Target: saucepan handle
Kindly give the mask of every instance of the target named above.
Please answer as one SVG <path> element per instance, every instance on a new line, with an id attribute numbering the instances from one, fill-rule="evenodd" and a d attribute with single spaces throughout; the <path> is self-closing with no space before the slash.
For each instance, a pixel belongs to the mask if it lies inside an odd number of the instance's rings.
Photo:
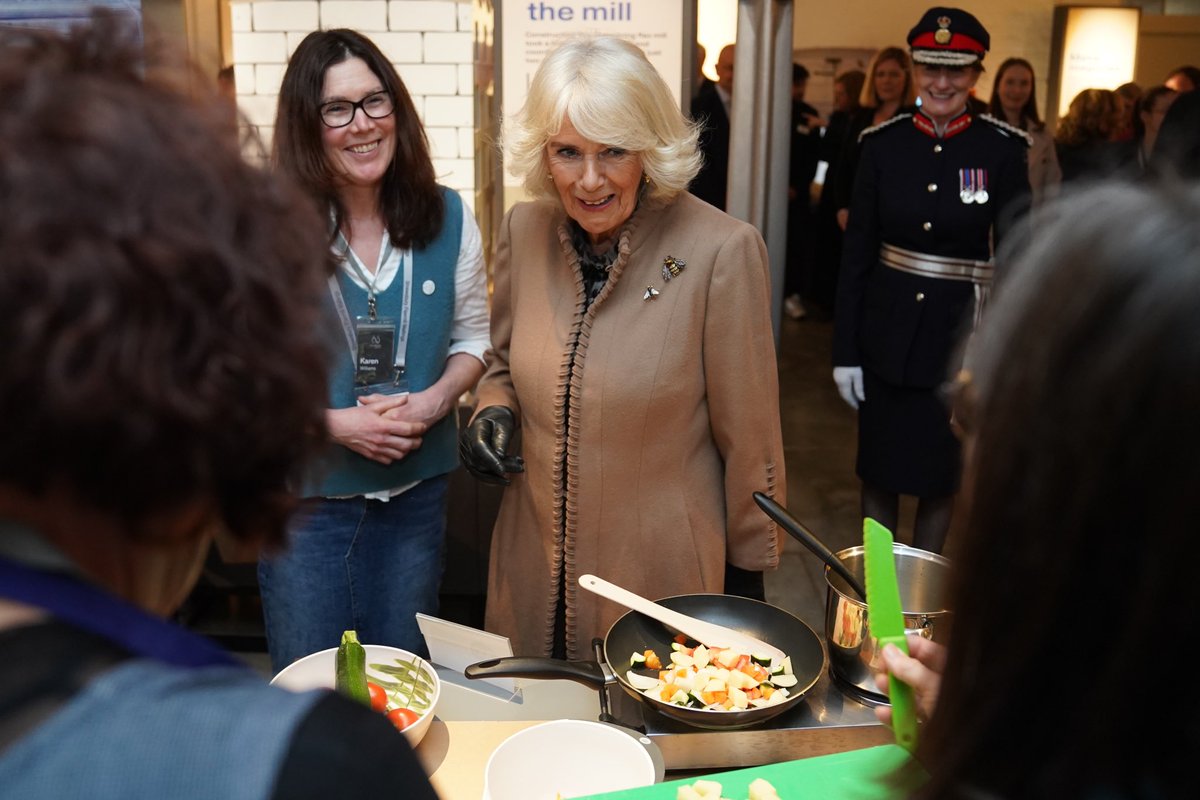
<path id="1" fill-rule="evenodd" d="M 590 661 L 569 661 L 540 657 L 525 657 L 518 656 L 486 660 L 467 666 L 463 674 L 470 679 L 502 677 L 512 677 L 536 679 L 560 679 L 571 680 L 599 690 L 605 686 L 606 680 L 604 672 L 598 663 Z"/>

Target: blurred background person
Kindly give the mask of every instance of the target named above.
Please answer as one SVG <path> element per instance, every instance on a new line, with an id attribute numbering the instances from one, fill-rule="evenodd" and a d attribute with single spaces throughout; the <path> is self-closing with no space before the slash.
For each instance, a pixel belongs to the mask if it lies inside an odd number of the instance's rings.
<path id="1" fill-rule="evenodd" d="M 790 318 L 799 319 L 806 315 L 805 300 L 817 314 L 827 315 L 829 308 L 818 308 L 813 294 L 814 262 L 816 256 L 812 194 L 812 184 L 820 155 L 821 135 L 825 122 L 814 107 L 805 102 L 805 94 L 810 73 L 802 64 L 794 63 L 792 74 L 792 101 L 789 170 L 787 258 L 784 286 L 784 311 Z"/>
<path id="2" fill-rule="evenodd" d="M 338 645 L 343 630 L 357 629 L 361 641 L 426 652 L 414 613 L 436 614 L 443 562 L 448 474 L 457 467 L 457 399 L 479 379 L 488 343 L 486 285 L 478 227 L 456 192 L 437 185 L 424 131 L 408 92 L 391 63 L 370 40 L 355 31 L 336 29 L 308 34 L 293 52 L 283 78 L 274 137 L 276 167 L 297 181 L 328 215 L 329 251 L 339 267 L 329 289 L 328 349 L 332 365 L 327 423 L 330 441 L 325 460 L 304 485 L 305 507 L 290 533 L 287 552 L 260 562 L 259 575 L 270 656 L 276 672 L 303 655 Z"/>
<path id="3" fill-rule="evenodd" d="M 1071 101 L 1067 114 L 1059 119 L 1055 135 L 1056 152 L 1064 183 L 1085 180 L 1097 180 L 1130 175 L 1135 159 L 1131 143 L 1112 141 L 1112 135 L 1118 124 L 1118 109 L 1115 92 L 1103 89 L 1085 89 Z"/>
<path id="4" fill-rule="evenodd" d="M 1179 93 L 1186 93 L 1196 90 L 1200 85 L 1200 67 L 1185 65 L 1174 69 L 1164 80 L 1164 84 Z"/>
<path id="5" fill-rule="evenodd" d="M 294 694 L 274 687 L 210 641 L 167 622 L 197 580 L 215 532 L 250 546 L 279 546 L 296 501 L 289 487 L 322 444 L 325 377 L 319 316 L 327 272 L 322 219 L 292 183 L 247 165 L 230 135 L 228 102 L 201 73 L 176 63 L 177 51 L 111 16 L 76 25 L 69 37 L 0 26 L 0 194 L 9 205 L 0 220 L 0 550 L 0 796 L 23 800 L 158 800 L 166 798 L 416 797 L 433 800 L 434 792 L 402 735 L 380 714 L 329 691 Z"/>
<path id="6" fill-rule="evenodd" d="M 938 7 L 928 10 L 908 35 L 920 101 L 918 109 L 864 133 L 845 244 L 834 327 L 833 378 L 843 399 L 858 412 L 857 473 L 862 483 L 862 513 L 897 531 L 900 494 L 918 497 L 912 544 L 927 551 L 942 551 L 960 478 L 960 446 L 950 427 L 950 413 L 938 391 L 948 372 L 953 373 L 955 347 L 981 313 L 993 275 L 993 243 L 1001 241 L 1020 200 L 1025 203 L 1029 190 L 1026 160 L 1027 134 L 968 111 L 967 99 L 979 76 L 991 37 L 977 18 L 960 9 Z"/>
<path id="7" fill-rule="evenodd" d="M 1110 138 L 1117 142 L 1132 142 L 1135 137 L 1135 119 L 1143 92 L 1139 84 L 1128 82 L 1117 87 L 1114 92 L 1117 109 L 1117 121 Z"/>
<path id="8" fill-rule="evenodd" d="M 1149 171 L 1151 158 L 1161 125 L 1170 107 L 1178 96 L 1177 92 L 1165 86 L 1159 86 L 1148 89 L 1143 95 L 1135 117 L 1135 135 L 1137 167 L 1140 173 Z"/>
<path id="9" fill-rule="evenodd" d="M 730 43 L 721 49 L 715 67 L 718 78 L 712 91 L 700 93 L 692 101 L 690 107 L 691 118 L 702 127 L 698 147 L 703 157 L 700 169 L 690 184 L 690 192 L 719 209 L 725 210 L 727 199 L 729 156 L 731 129 L 731 117 L 735 45 Z"/>
<path id="10" fill-rule="evenodd" d="M 1200 708 L 1189 693 L 1165 703 L 1158 688 L 1163 663 L 1147 656 L 1178 636 L 1179 621 L 1200 613 L 1192 566 L 1200 556 L 1200 542 L 1194 534 L 1200 464 L 1194 456 L 1200 437 L 1200 320 L 1200 193 L 1197 189 L 1108 184 L 1050 205 L 1037 219 L 1032 246 L 1016 256 L 973 342 L 955 413 L 966 434 L 965 506 L 950 598 L 956 622 L 945 652 L 933 642 L 910 636 L 914 659 L 889 644 L 881 653 L 896 675 L 916 687 L 920 707 L 933 713 L 921 730 L 918 756 L 931 777 L 919 798 L 1184 798 L 1196 792 L 1192 758 L 1200 743 L 1195 720 Z M 1029 701 L 1045 697 L 1047 665 L 1078 664 L 1080 641 L 1104 641 L 1071 676 L 1071 690 L 1055 695 L 1053 725 L 1029 725 Z M 983 576 L 1005 576 L 981 591 Z"/>
<path id="11" fill-rule="evenodd" d="M 834 194 L 840 152 L 846 140 L 851 118 L 858 109 L 865 74 L 862 70 L 850 70 L 837 76 L 834 82 L 833 109 L 821 137 L 819 159 L 826 167 L 814 215 L 815 243 L 815 270 L 813 294 L 817 305 L 832 312 L 835 300 L 838 269 L 840 264 L 842 240 L 842 229 L 837 220 L 837 211 Z"/>
<path id="12" fill-rule="evenodd" d="M 1200 92 L 1188 91 L 1178 95 L 1166 112 L 1160 125 L 1151 156 L 1151 165 L 1155 173 L 1164 177 L 1200 178 Z"/>
<path id="13" fill-rule="evenodd" d="M 576 586 L 579 575 L 593 573 L 645 596 L 722 592 L 763 598 L 763 571 L 777 567 L 781 545 L 776 527 L 756 506 L 751 495 L 759 490 L 783 502 L 786 490 L 766 248 L 757 231 L 685 192 L 699 165 L 695 126 L 684 119 L 660 75 L 637 46 L 613 37 L 571 39 L 547 56 L 533 77 L 525 104 L 509 125 L 505 141 L 516 174 L 535 201 L 514 205 L 502 223 L 495 263 L 492 339 L 488 370 L 478 388 L 478 409 L 461 438 L 463 464 L 481 480 L 506 485 L 492 541 L 485 627 L 511 638 L 515 654 L 584 658 L 624 609 Z"/>
<path id="14" fill-rule="evenodd" d="M 716 84 L 704 73 L 703 69 L 707 56 L 706 48 L 698 42 L 696 44 L 696 69 L 697 67 L 696 83 L 693 93 L 693 97 L 714 92 Z"/>
<path id="15" fill-rule="evenodd" d="M 1003 61 L 995 75 L 988 111 L 991 115 L 1027 133 L 1032 143 L 1028 153 L 1029 178 L 1034 206 L 1055 194 L 1061 181 L 1062 174 L 1058 164 L 1053 138 L 1046 129 L 1038 112 L 1033 68 L 1027 60 L 1020 58 L 1010 58 Z"/>
<path id="16" fill-rule="evenodd" d="M 859 108 L 850 115 L 834 178 L 834 202 L 837 208 L 836 215 L 840 228 L 844 231 L 847 225 L 860 147 L 860 137 L 864 130 L 880 125 L 913 106 L 917 99 L 909 54 L 900 47 L 886 47 L 874 55 L 866 71 L 867 79 L 862 88 L 859 100 Z"/>

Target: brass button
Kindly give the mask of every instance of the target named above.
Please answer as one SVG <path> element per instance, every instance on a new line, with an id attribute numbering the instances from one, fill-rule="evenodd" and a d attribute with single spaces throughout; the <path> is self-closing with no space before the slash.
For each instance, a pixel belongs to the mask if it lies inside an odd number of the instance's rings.
<path id="1" fill-rule="evenodd" d="M 941 153 L 943 149 L 942 145 L 939 144 L 935 144 L 933 151 L 936 153 Z"/>
<path id="2" fill-rule="evenodd" d="M 917 302 L 922 302 L 925 298 L 925 294 L 922 292 L 916 292 L 915 298 Z"/>
<path id="3" fill-rule="evenodd" d="M 933 227 L 931 222 L 926 221 L 922 225 L 923 230 L 928 231 L 930 231 Z"/>
<path id="4" fill-rule="evenodd" d="M 931 193 L 937 191 L 937 183 L 930 183 L 927 187 L 927 191 Z"/>

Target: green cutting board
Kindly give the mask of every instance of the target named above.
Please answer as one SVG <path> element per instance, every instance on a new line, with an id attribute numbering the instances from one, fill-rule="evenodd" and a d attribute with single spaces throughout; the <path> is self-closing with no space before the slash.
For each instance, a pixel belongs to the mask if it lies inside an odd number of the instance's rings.
<path id="1" fill-rule="evenodd" d="M 813 797 L 822 800 L 890 800 L 907 797 L 926 780 L 927 774 L 906 750 L 894 743 L 870 748 L 708 775 L 632 789 L 589 796 L 591 800 L 675 800 L 677 788 L 682 785 L 689 785 L 700 779 L 713 780 L 723 784 L 722 797 L 732 800 L 747 800 L 749 783 L 761 777 L 772 784 L 782 800 L 806 800 Z"/>

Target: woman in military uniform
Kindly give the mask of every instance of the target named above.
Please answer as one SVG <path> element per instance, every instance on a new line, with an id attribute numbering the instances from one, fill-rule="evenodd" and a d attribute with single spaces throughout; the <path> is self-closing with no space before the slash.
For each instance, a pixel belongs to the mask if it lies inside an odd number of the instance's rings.
<path id="1" fill-rule="evenodd" d="M 840 394 L 859 414 L 858 475 L 862 482 L 862 512 L 896 530 L 900 494 L 919 497 L 913 544 L 938 553 L 944 544 L 959 478 L 960 449 L 938 388 L 957 367 L 952 362 L 957 344 L 981 312 L 993 275 L 992 251 L 1015 212 L 1015 202 L 1029 193 L 1026 162 L 1029 135 L 994 118 L 968 112 L 967 100 L 982 70 L 982 59 L 989 46 L 989 35 L 976 18 L 961 9 L 931 8 L 908 35 L 919 99 L 919 108 L 864 131 L 845 243 L 836 309 L 833 372 Z"/>

